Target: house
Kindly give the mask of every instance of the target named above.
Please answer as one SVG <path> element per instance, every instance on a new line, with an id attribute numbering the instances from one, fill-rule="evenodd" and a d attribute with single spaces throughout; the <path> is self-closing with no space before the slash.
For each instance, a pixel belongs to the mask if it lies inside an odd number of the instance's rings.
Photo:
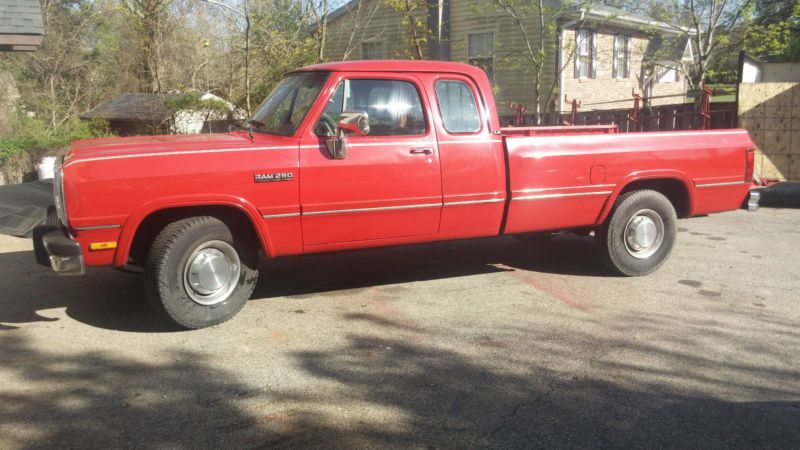
<path id="1" fill-rule="evenodd" d="M 41 45 L 44 33 L 41 8 L 39 0 L 0 0 L 0 51 L 34 51 Z"/>
<path id="2" fill-rule="evenodd" d="M 671 26 L 604 5 L 566 8 L 553 17 L 545 17 L 544 43 L 546 58 L 543 63 L 538 88 L 525 37 L 535 48 L 541 27 L 537 15 L 518 13 L 519 23 L 508 11 L 492 6 L 491 0 L 423 0 L 425 7 L 399 11 L 381 0 L 352 0 L 330 15 L 325 50 L 326 58 L 333 60 L 418 58 L 448 60 L 483 66 L 494 85 L 496 99 L 502 114 L 511 114 L 510 103 L 526 105 L 529 112 L 535 112 L 537 102 L 541 111 L 568 111 L 573 98 L 581 102 L 581 110 L 630 108 L 633 90 L 650 98 L 653 105 L 684 102 L 687 86 L 679 65 L 692 55 L 685 34 Z"/>
<path id="3" fill-rule="evenodd" d="M 244 119 L 244 113 L 234 105 L 211 93 L 172 93 L 168 94 L 150 93 L 126 93 L 101 104 L 79 116 L 84 120 L 101 119 L 108 121 L 111 131 L 117 135 L 124 136 L 143 134 L 195 134 L 203 132 L 216 132 L 225 131 L 239 120 Z"/>

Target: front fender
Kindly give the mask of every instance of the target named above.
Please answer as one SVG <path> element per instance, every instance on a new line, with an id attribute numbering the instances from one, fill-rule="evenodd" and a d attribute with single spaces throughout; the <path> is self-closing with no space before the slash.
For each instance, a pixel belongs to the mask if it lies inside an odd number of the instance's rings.
<path id="1" fill-rule="evenodd" d="M 226 206 L 236 208 L 247 216 L 257 233 L 262 248 L 268 256 L 275 255 L 274 248 L 269 231 L 257 208 L 243 198 L 225 195 L 185 196 L 162 198 L 144 204 L 129 216 L 123 225 L 118 242 L 118 247 L 114 262 L 114 267 L 122 267 L 126 265 L 128 260 L 132 243 L 138 229 L 141 224 L 148 216 L 159 211 L 176 208 L 206 206 Z"/>

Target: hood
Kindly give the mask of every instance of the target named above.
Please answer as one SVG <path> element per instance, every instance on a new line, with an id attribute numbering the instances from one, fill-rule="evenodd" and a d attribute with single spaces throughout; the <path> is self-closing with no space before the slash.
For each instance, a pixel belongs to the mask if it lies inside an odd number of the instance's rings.
<path id="1" fill-rule="evenodd" d="M 233 133 L 227 134 L 220 133 L 218 134 L 167 135 L 103 138 L 75 141 L 70 146 L 64 162 L 70 162 L 88 159 L 104 158 L 134 157 L 140 154 L 154 154 L 181 151 L 187 151 L 249 147 L 255 145 L 270 145 L 270 141 L 254 144 L 246 135 Z"/>

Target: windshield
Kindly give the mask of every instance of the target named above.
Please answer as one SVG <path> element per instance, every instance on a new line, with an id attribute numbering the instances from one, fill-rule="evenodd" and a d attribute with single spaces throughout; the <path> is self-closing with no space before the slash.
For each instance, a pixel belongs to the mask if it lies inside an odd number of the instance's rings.
<path id="1" fill-rule="evenodd" d="M 258 131 L 270 134 L 289 136 L 294 134 L 318 96 L 327 78 L 328 73 L 322 72 L 308 72 L 291 74 L 285 77 L 273 90 L 260 106 L 248 123 L 252 124 Z"/>

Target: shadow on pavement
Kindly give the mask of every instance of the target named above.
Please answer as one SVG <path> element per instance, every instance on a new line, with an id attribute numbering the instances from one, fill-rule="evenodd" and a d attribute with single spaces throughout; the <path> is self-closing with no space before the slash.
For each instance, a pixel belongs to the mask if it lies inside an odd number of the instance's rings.
<path id="1" fill-rule="evenodd" d="M 0 391 L 0 433 L 8 443 L 28 448 L 60 447 L 303 448 L 425 447 L 548 448 L 798 448 L 800 444 L 800 407 L 797 370 L 765 369 L 734 361 L 720 362 L 705 356 L 703 344 L 691 350 L 678 350 L 664 342 L 634 344 L 577 332 L 561 347 L 536 335 L 518 338 L 531 347 L 525 352 L 502 340 L 471 354 L 435 345 L 415 330 L 400 330 L 384 318 L 373 320 L 360 314 L 349 320 L 371 322 L 380 337 L 367 333 L 351 334 L 345 344 L 319 351 L 294 352 L 295 366 L 269 368 L 271 358 L 256 359 L 248 364 L 310 377 L 319 389 L 293 389 L 291 380 L 280 389 L 242 383 L 234 371 L 215 368 L 209 357 L 189 352 L 153 356 L 153 360 L 133 361 L 103 353 L 68 352 L 58 354 L 35 349 L 22 336 L 0 334 L 1 373 L 26 380 L 24 389 L 5 386 Z M 597 345 L 603 352 L 623 347 L 629 357 L 596 358 L 588 371 L 565 371 L 561 362 L 579 345 Z M 660 317 L 641 325 L 645 332 L 660 334 L 675 326 L 676 319 Z M 689 334 L 703 332 L 703 324 L 681 321 Z M 649 366 L 645 361 L 654 357 L 671 361 L 664 367 Z M 714 365 L 717 376 L 709 377 L 695 367 Z M 728 330 L 715 339 L 734 339 L 739 330 Z M 736 401 L 718 399 L 739 393 Z"/>
<path id="2" fill-rule="evenodd" d="M 0 331 L 16 328 L 17 324 L 58 321 L 57 317 L 47 310 L 65 308 L 67 316 L 79 322 L 96 327 L 121 331 L 150 332 L 177 331 L 178 329 L 156 315 L 146 302 L 141 277 L 105 268 L 91 269 L 83 277 L 59 277 L 47 268 L 37 265 L 32 251 L 0 253 Z"/>
<path id="3" fill-rule="evenodd" d="M 358 288 L 517 270 L 567 274 L 581 276 L 611 276 L 593 253 L 591 238 L 566 235 L 544 244 L 521 243 L 512 238 L 474 240 L 282 258 L 264 262 L 259 284 L 253 295 L 254 299 L 321 294 Z M 151 312 L 145 298 L 140 276 L 103 268 L 90 270 L 84 277 L 60 278 L 44 267 L 35 264 L 32 251 L 0 253 L 0 293 L 0 330 L 13 329 L 15 324 L 57 320 L 48 315 L 47 309 L 65 308 L 68 316 L 82 323 L 102 328 L 133 332 L 170 332 L 179 330 Z"/>
<path id="4" fill-rule="evenodd" d="M 520 242 L 511 237 L 459 241 L 304 256 L 280 258 L 266 262 L 262 267 L 263 271 L 261 281 L 252 298 L 321 294 L 327 292 L 377 286 L 517 270 L 581 276 L 614 276 L 602 264 L 593 249 L 593 238 L 566 234 L 545 243 Z"/>

